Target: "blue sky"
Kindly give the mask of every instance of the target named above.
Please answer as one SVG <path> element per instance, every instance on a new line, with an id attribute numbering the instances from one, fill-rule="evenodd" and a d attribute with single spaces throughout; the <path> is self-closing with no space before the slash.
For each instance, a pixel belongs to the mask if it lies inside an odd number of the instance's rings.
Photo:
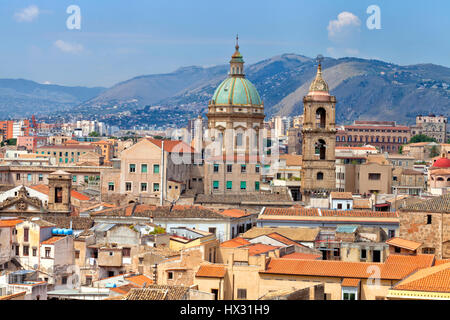
<path id="1" fill-rule="evenodd" d="M 241 51 L 247 63 L 253 63 L 282 53 L 295 53 L 313 57 L 319 53 L 334 57 L 350 56 L 379 59 L 403 65 L 419 63 L 434 63 L 450 67 L 450 18 L 450 0 L 421 1 L 387 0 L 278 0 L 229 0 L 225 1 L 207 0 L 34 0 L 3 0 L 0 4 L 0 37 L 2 45 L 0 52 L 0 78 L 21 78 L 64 85 L 109 86 L 138 75 L 170 72 L 180 67 L 193 65 L 208 66 L 227 63 L 233 51 L 235 34 L 239 33 Z M 71 5 L 78 5 L 81 11 L 81 30 L 69 30 L 65 23 L 70 15 L 65 10 Z M 370 15 L 365 12 L 371 4 L 380 7 L 381 29 L 369 30 L 365 24 Z"/>

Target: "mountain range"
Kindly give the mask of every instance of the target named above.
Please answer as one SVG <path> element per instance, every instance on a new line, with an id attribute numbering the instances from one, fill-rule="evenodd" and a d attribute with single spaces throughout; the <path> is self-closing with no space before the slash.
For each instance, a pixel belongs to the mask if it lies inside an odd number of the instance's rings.
<path id="1" fill-rule="evenodd" d="M 0 110 L 18 113 L 33 112 L 63 114 L 69 110 L 73 116 L 93 117 L 107 120 L 120 117 L 122 125 L 126 124 L 126 118 L 132 119 L 138 115 L 142 121 L 150 122 L 158 117 L 157 108 L 147 106 L 159 106 L 165 110 L 173 110 L 182 116 L 190 117 L 206 111 L 207 105 L 219 83 L 227 77 L 229 66 L 225 64 L 208 68 L 194 66 L 181 68 L 171 73 L 139 76 L 119 83 L 109 88 L 100 88 L 68 87 L 38 84 L 24 80 L 0 80 Z M 356 119 L 393 120 L 405 124 L 415 123 L 415 115 L 432 113 L 450 116 L 450 68 L 432 64 L 420 64 L 403 66 L 381 61 L 347 57 L 338 59 L 325 58 L 322 64 L 324 80 L 329 84 L 331 94 L 337 97 L 336 116 L 336 123 L 349 123 Z M 285 116 L 303 114 L 302 99 L 315 75 L 317 66 L 314 59 L 296 54 L 282 54 L 245 67 L 246 76 L 257 88 L 264 103 L 266 116 L 280 115 Z M 149 117 L 141 118 L 144 113 Z"/>

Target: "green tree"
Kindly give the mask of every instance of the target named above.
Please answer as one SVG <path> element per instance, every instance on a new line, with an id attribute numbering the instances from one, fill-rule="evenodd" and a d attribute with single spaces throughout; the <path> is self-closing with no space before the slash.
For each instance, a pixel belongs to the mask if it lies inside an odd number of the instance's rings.
<path id="1" fill-rule="evenodd" d="M 401 145 L 398 150 L 399 154 L 402 154 L 403 150 L 403 145 Z"/>
<path id="2" fill-rule="evenodd" d="M 435 157 L 439 155 L 439 148 L 438 150 L 437 146 L 433 146 L 430 151 L 430 156 L 431 158 Z"/>
<path id="3" fill-rule="evenodd" d="M 420 135 L 416 135 L 411 138 L 409 143 L 427 142 L 437 142 L 436 139 L 423 134 L 418 134 Z"/>
<path id="4" fill-rule="evenodd" d="M 100 135 L 98 132 L 94 131 L 88 134 L 90 135 L 88 136 L 93 137 L 99 137 Z"/>

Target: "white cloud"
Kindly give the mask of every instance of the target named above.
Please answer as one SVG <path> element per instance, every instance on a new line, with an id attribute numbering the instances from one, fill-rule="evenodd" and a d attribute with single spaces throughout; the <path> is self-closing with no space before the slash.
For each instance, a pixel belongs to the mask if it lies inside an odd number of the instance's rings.
<path id="1" fill-rule="evenodd" d="M 14 14 L 14 17 L 17 22 L 31 22 L 36 19 L 39 15 L 40 13 L 40 9 L 35 5 L 31 5 L 19 11 Z"/>
<path id="2" fill-rule="evenodd" d="M 338 40 L 342 34 L 347 34 L 355 27 L 360 27 L 361 23 L 360 19 L 352 13 L 344 11 L 338 14 L 337 20 L 331 20 L 329 23 L 327 28 L 328 32 L 328 36 L 330 40 Z"/>
<path id="3" fill-rule="evenodd" d="M 58 40 L 54 42 L 54 46 L 58 48 L 60 50 L 64 52 L 71 53 L 79 53 L 83 51 L 84 49 L 84 47 L 80 44 L 74 43 L 70 43 L 62 40 Z"/>

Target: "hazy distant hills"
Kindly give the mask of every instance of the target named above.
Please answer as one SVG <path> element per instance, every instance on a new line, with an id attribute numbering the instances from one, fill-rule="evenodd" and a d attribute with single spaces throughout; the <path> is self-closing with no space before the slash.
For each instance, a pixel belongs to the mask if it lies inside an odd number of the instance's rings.
<path id="1" fill-rule="evenodd" d="M 98 87 L 94 88 L 80 87 L 71 87 L 48 84 L 40 84 L 33 81 L 21 79 L 0 79 L 0 111 L 4 116 L 1 118 L 6 118 L 5 115 L 12 117 L 28 117 L 33 114 L 45 114 L 57 111 L 67 110 L 68 108 L 73 107 L 100 94 L 105 88 Z"/>
<path id="2" fill-rule="evenodd" d="M 174 110 L 191 115 L 205 110 L 218 84 L 227 77 L 228 65 L 224 65 L 206 68 L 200 67 L 186 67 L 167 74 L 144 75 L 119 83 L 108 89 L 98 88 L 71 88 L 33 83 L 27 91 L 24 84 L 11 85 L 7 87 L 0 79 L 0 110 L 5 110 L 9 102 L 10 109 L 19 111 L 27 109 L 27 102 L 30 109 L 42 108 L 50 111 L 53 105 L 74 106 L 71 114 L 98 117 L 106 119 L 111 118 L 111 114 L 120 114 L 122 124 L 138 115 L 145 122 L 152 121 L 152 112 L 159 116 L 153 108 L 148 108 L 143 112 L 145 105 L 162 106 L 166 110 Z M 347 123 L 357 119 L 397 120 L 402 123 L 413 123 L 416 114 L 425 114 L 432 113 L 450 116 L 450 68 L 431 64 L 400 66 L 381 61 L 352 58 L 344 58 L 338 59 L 326 58 L 323 63 L 324 77 L 330 87 L 331 94 L 336 96 L 338 100 L 336 118 L 337 123 Z M 254 83 L 264 102 L 266 115 L 294 115 L 303 113 L 302 99 L 316 73 L 316 63 L 314 59 L 294 54 L 285 54 L 245 66 L 246 77 Z"/>

